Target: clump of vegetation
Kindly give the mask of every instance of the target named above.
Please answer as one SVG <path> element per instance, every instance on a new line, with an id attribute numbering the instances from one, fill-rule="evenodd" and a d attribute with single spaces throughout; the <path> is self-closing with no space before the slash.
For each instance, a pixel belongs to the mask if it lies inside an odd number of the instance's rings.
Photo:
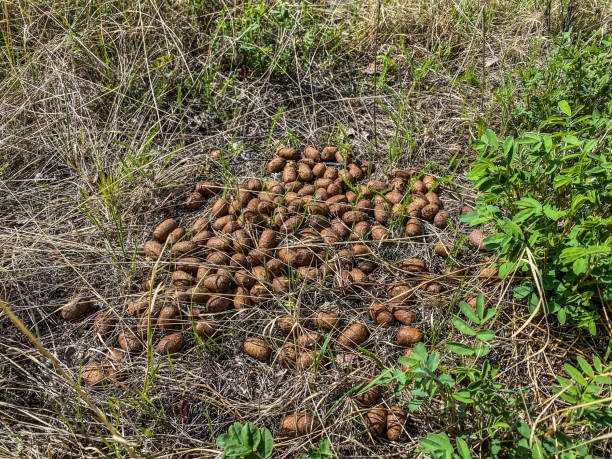
<path id="1" fill-rule="evenodd" d="M 612 300 L 612 219 L 609 214 L 612 207 L 612 166 L 608 133 L 612 127 L 612 100 L 610 94 L 612 55 L 612 41 L 605 39 L 598 44 L 585 47 L 565 41 L 560 43 L 550 62 L 537 72 L 521 72 L 526 88 L 526 106 L 518 111 L 519 131 L 501 140 L 489 129 L 472 146 L 479 154 L 468 175 L 482 194 L 475 212 L 462 218 L 471 225 L 492 223 L 495 233 L 484 240 L 488 247 L 499 251 L 502 261 L 499 274 L 502 278 L 518 269 L 525 274 L 533 273 L 534 280 L 525 281 L 515 290 L 519 298 L 528 297 L 532 311 L 540 308 L 556 315 L 561 324 L 570 321 L 588 329 L 594 335 L 597 323 Z"/>
<path id="2" fill-rule="evenodd" d="M 232 10 L 222 11 L 215 23 L 215 32 L 211 37 L 211 45 L 242 72 L 258 75 L 269 73 L 275 77 L 294 78 L 301 70 L 307 70 L 311 65 L 316 64 L 329 57 L 329 52 L 341 44 L 339 40 L 343 26 L 334 27 L 323 21 L 317 8 L 308 2 L 302 1 L 295 4 L 282 1 L 272 3 L 261 0 L 250 0 Z"/>
<path id="3" fill-rule="evenodd" d="M 269 430 L 265 428 L 259 428 L 250 422 L 243 424 L 237 422 L 230 426 L 227 433 L 218 437 L 217 441 L 217 445 L 223 449 L 222 458 L 227 458 L 234 459 L 238 458 L 253 459 L 264 459 L 272 456 L 273 446 L 273 439 Z"/>
<path id="4" fill-rule="evenodd" d="M 544 64 L 535 62 L 517 70 L 521 85 L 524 89 L 519 96 L 520 101 L 512 114 L 515 131 L 540 129 L 544 132 L 550 132 L 555 129 L 555 125 L 547 125 L 546 120 L 557 114 L 557 108 L 562 101 L 566 101 L 576 108 L 580 108 L 580 115 L 598 113 L 608 117 L 612 114 L 612 102 L 609 97 L 612 90 L 612 36 L 605 36 L 601 31 L 585 39 L 578 33 L 567 32 L 556 38 L 551 39 L 549 55 Z"/>
<path id="5" fill-rule="evenodd" d="M 411 355 L 398 358 L 402 368 L 389 368 L 382 371 L 380 376 L 363 390 L 376 385 L 391 386 L 398 399 L 408 398 L 410 411 L 417 412 L 422 409 L 444 413 L 437 419 L 442 425 L 440 431 L 419 438 L 419 451 L 432 457 L 465 459 L 469 458 L 534 457 L 545 458 L 558 456 L 570 458 L 590 456 L 598 446 L 581 441 L 580 436 L 571 435 L 578 424 L 582 425 L 592 438 L 605 439 L 606 432 L 612 425 L 612 411 L 607 404 L 612 386 L 611 367 L 595 357 L 591 364 L 581 357 L 576 358 L 580 369 L 566 363 L 564 376 L 556 376 L 557 382 L 551 402 L 559 398 L 568 403 L 568 407 L 546 416 L 543 411 L 531 425 L 525 422 L 526 418 L 532 417 L 536 412 L 530 403 L 532 388 L 509 389 L 499 382 L 502 366 L 495 366 L 485 357 L 499 345 L 493 330 L 497 309 L 485 306 L 484 296 L 479 295 L 473 307 L 462 301 L 459 306 L 461 313 L 453 316 L 453 325 L 461 342 L 446 342 L 446 352 L 428 351 L 422 343 L 416 344 Z M 550 418 L 562 413 L 565 420 L 562 427 L 549 426 Z M 465 344 L 465 337 L 471 344 Z"/>

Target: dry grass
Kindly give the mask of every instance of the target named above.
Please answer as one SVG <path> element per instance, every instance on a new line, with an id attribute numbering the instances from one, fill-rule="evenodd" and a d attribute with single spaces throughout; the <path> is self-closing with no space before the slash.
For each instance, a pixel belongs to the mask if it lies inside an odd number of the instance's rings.
<path id="1" fill-rule="evenodd" d="M 78 291 L 93 296 L 99 309 L 113 308 L 124 321 L 123 304 L 152 267 L 138 252 L 155 223 L 172 214 L 188 223 L 193 219 L 178 206 L 198 179 L 214 177 L 226 180 L 260 176 L 260 166 L 278 140 L 298 145 L 340 143 L 363 159 L 374 159 L 379 177 L 393 165 L 415 166 L 445 178 L 457 170 L 442 199 L 452 215 L 474 196 L 463 176 L 469 156 L 466 147 L 475 134 L 476 121 L 500 126 L 506 108 L 493 97 L 509 70 L 525 64 L 540 52 L 532 37 L 546 33 L 547 19 L 537 2 L 491 1 L 487 11 L 481 2 L 383 2 L 378 18 L 375 2 L 317 2 L 311 7 L 318 16 L 318 33 L 332 37 L 300 54 L 304 4 L 292 5 L 297 22 L 275 39 L 277 47 L 267 53 L 268 62 L 281 62 L 285 52 L 295 71 L 277 73 L 249 68 L 241 56 L 239 35 L 215 38 L 217 20 L 242 15 L 242 2 L 79 1 L 75 2 L 2 2 L 0 88 L 0 293 L 51 354 L 77 379 L 80 364 L 100 358 L 112 343 L 96 339 L 91 332 L 92 315 L 76 323 L 65 323 L 57 311 Z M 313 439 L 287 440 L 277 434 L 280 415 L 298 408 L 311 410 L 322 419 L 335 452 L 341 457 L 395 457 L 410 455 L 419 437 L 437 428 L 434 411 L 409 419 L 407 443 L 374 442 L 364 434 L 360 412 L 353 399 L 341 397 L 359 381 L 375 374 L 376 366 L 366 357 L 360 371 L 346 376 L 329 364 L 317 372 L 288 372 L 273 364 L 260 364 L 242 354 L 241 343 L 246 335 L 264 335 L 276 348 L 284 343 L 273 325 L 286 306 L 279 300 L 266 307 L 232 312 L 224 319 L 227 330 L 219 347 L 199 344 L 172 360 L 133 356 L 127 380 L 88 394 L 127 440 L 145 455 L 210 457 L 219 454 L 214 441 L 234 421 L 251 421 L 273 431 L 279 456 L 293 457 Z M 0 453 L 33 457 L 125 455 L 120 441 L 102 442 L 107 432 L 70 386 L 7 320 L 0 314 Z M 506 283 L 489 286 L 448 276 L 441 281 L 448 288 L 440 307 L 424 296 L 418 304 L 428 345 L 439 346 L 449 336 L 450 303 L 468 291 L 483 291 L 500 309 L 499 324 L 506 324 L 491 361 L 503 365 L 503 381 L 510 389 L 535 385 L 533 404 L 545 406 L 555 374 L 568 357 L 601 349 L 601 343 L 551 328 L 544 318 L 534 320 L 514 339 L 510 338 L 527 319 L 526 306 L 510 301 Z M 401 240 L 379 250 L 381 268 L 368 294 L 380 292 L 380 286 L 403 276 L 388 265 L 403 256 L 423 256 L 435 277 L 447 269 L 427 245 Z M 305 317 L 325 303 L 342 310 L 347 320 L 360 318 L 368 302 L 362 293 L 347 295 L 319 286 L 297 294 L 296 303 Z M 399 353 L 390 330 L 374 326 L 366 346 L 387 365 L 395 364 Z M 581 4 L 576 21 L 607 22 L 610 16 L 594 2 Z M 461 242 L 462 225 L 439 234 L 429 225 L 426 242 L 444 238 Z M 563 2 L 553 2 L 551 29 L 559 29 Z M 461 264 L 474 267 L 484 260 L 464 249 Z M 367 68 L 378 54 L 377 70 L 386 72 L 377 85 Z M 229 157 L 223 164 L 210 160 L 208 153 L 218 147 Z M 464 162 L 450 162 L 459 145 L 466 155 Z M 185 402 L 187 420 L 175 408 Z"/>

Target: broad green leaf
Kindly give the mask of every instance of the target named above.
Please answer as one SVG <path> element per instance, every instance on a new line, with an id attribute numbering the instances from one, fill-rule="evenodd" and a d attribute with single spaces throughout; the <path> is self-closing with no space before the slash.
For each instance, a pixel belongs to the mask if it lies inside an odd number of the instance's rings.
<path id="1" fill-rule="evenodd" d="M 219 447 L 224 448 L 230 445 L 230 444 L 234 444 L 235 442 L 232 436 L 228 434 L 222 434 L 217 438 L 216 443 Z"/>
<path id="2" fill-rule="evenodd" d="M 471 336 L 475 336 L 477 334 L 476 333 L 466 322 L 461 319 L 457 317 L 456 316 L 453 320 L 453 322 L 454 326 L 461 332 Z"/>
<path id="3" fill-rule="evenodd" d="M 225 447 L 224 454 L 226 456 L 234 457 L 238 456 L 245 455 L 251 452 L 253 450 L 248 447 L 249 446 L 241 445 L 233 445 L 226 448 Z"/>
<path id="4" fill-rule="evenodd" d="M 412 412 L 416 411 L 419 407 L 423 404 L 424 400 L 423 398 L 415 398 L 417 397 L 410 399 L 408 406 L 409 410 Z M 414 393 L 414 391 L 411 392 Z"/>
<path id="5" fill-rule="evenodd" d="M 477 151 L 480 151 L 486 148 L 486 143 L 480 140 L 474 140 L 476 141 L 472 142 L 472 148 Z"/>
<path id="6" fill-rule="evenodd" d="M 460 215 L 460 220 L 461 222 L 470 223 L 474 220 L 479 217 L 479 212 L 477 211 L 473 211 Z"/>
<path id="7" fill-rule="evenodd" d="M 412 366 L 418 363 L 418 361 L 404 357 L 399 357 L 398 359 L 398 363 L 402 364 L 400 365 L 405 365 Z"/>
<path id="8" fill-rule="evenodd" d="M 603 373 L 603 366 L 600 359 L 596 356 L 593 359 L 593 365 L 598 373 Z"/>
<path id="9" fill-rule="evenodd" d="M 555 190 L 562 187 L 566 186 L 572 183 L 572 178 L 565 175 L 556 175 L 553 180 L 553 187 Z"/>
<path id="10" fill-rule="evenodd" d="M 320 448 L 319 448 L 322 453 L 329 455 L 333 454 L 332 450 L 331 449 L 330 442 L 329 438 L 326 437 L 320 444 Z"/>
<path id="11" fill-rule="evenodd" d="M 527 209 L 528 208 L 533 209 L 538 212 L 542 209 L 542 204 L 541 206 L 540 202 L 533 198 L 529 197 L 524 197 L 517 201 L 516 204 L 519 208 L 523 208 Z"/>
<path id="12" fill-rule="evenodd" d="M 560 218 L 564 217 L 567 213 L 564 211 L 560 211 L 546 204 L 543 208 L 543 212 L 546 217 L 551 220 L 556 221 Z"/>
<path id="13" fill-rule="evenodd" d="M 490 347 L 484 343 L 479 341 L 476 345 L 475 348 L 475 355 L 478 357 L 482 357 L 486 355 L 490 352 Z"/>
<path id="14" fill-rule="evenodd" d="M 560 259 L 566 264 L 571 263 L 580 258 L 584 256 L 585 252 L 585 249 L 581 247 L 571 247 L 563 249 L 560 255 Z"/>
<path id="15" fill-rule="evenodd" d="M 426 359 L 428 355 L 425 347 L 423 343 L 419 342 L 414 347 L 414 351 L 413 355 L 420 356 L 422 360 Z"/>
<path id="16" fill-rule="evenodd" d="M 413 367 L 415 368 L 411 368 L 411 372 L 417 379 L 421 378 L 422 379 L 426 379 L 431 378 L 434 376 L 432 372 L 427 368 L 419 367 Z"/>
<path id="17" fill-rule="evenodd" d="M 271 432 L 267 428 L 263 428 L 262 431 L 261 440 L 257 449 L 259 453 L 263 458 L 267 458 L 271 456 L 273 450 L 274 444 L 273 438 Z"/>
<path id="18" fill-rule="evenodd" d="M 557 375 L 556 374 L 555 379 L 565 388 L 566 388 L 572 385 L 572 381 L 564 377 Z"/>
<path id="19" fill-rule="evenodd" d="M 526 297 L 527 296 L 532 292 L 532 288 L 531 285 L 520 285 L 514 288 L 514 294 L 517 299 L 521 299 Z"/>
<path id="20" fill-rule="evenodd" d="M 467 390 L 459 390 L 454 393 L 454 397 L 461 402 L 465 403 L 467 404 L 474 403 L 474 401 L 469 391 Z"/>
<path id="21" fill-rule="evenodd" d="M 417 387 L 411 390 L 411 394 L 416 397 L 423 398 L 421 397 L 426 397 L 430 394 L 428 392 L 423 390 L 419 387 Z"/>
<path id="22" fill-rule="evenodd" d="M 576 136 L 572 135 L 568 135 L 563 137 L 563 141 L 573 146 L 578 146 L 582 143 L 581 142 Z"/>
<path id="23" fill-rule="evenodd" d="M 588 197 L 581 194 L 579 195 L 574 197 L 572 201 L 571 209 L 572 211 L 576 211 L 587 202 L 588 202 Z"/>
<path id="24" fill-rule="evenodd" d="M 585 389 L 584 389 L 587 394 L 584 395 L 585 401 L 588 397 L 588 399 L 596 400 L 597 398 L 596 397 L 592 397 L 592 394 L 598 394 L 603 389 L 594 381 L 587 385 Z"/>
<path id="25" fill-rule="evenodd" d="M 486 323 L 489 320 L 495 315 L 496 311 L 496 309 L 494 308 L 488 308 L 486 311 L 482 320 L 482 324 Z"/>
<path id="26" fill-rule="evenodd" d="M 563 163 L 573 163 L 572 159 L 573 160 L 581 157 L 581 153 L 576 153 L 572 154 L 568 154 L 562 157 L 560 160 Z M 561 169 L 561 172 L 566 173 L 570 174 L 568 175 L 573 175 L 576 170 L 574 165 L 574 167 L 570 167 Z"/>
<path id="27" fill-rule="evenodd" d="M 525 222 L 527 220 L 535 214 L 534 209 L 524 209 L 520 211 L 514 215 L 513 220 L 514 222 L 519 223 Z"/>
<path id="28" fill-rule="evenodd" d="M 536 293 L 532 293 L 529 298 L 528 303 L 529 308 L 530 312 L 533 312 L 540 302 L 540 300 L 537 294 Z"/>
<path id="29" fill-rule="evenodd" d="M 566 315 L 566 310 L 563 308 L 562 308 L 557 311 L 557 318 L 560 324 L 565 324 L 567 318 Z"/>
<path id="30" fill-rule="evenodd" d="M 228 430 L 229 435 L 233 438 L 235 442 L 240 442 L 242 427 L 243 427 L 241 423 L 237 422 L 236 422 L 232 424 Z"/>
<path id="31" fill-rule="evenodd" d="M 506 163 L 509 167 L 513 162 L 516 151 L 516 147 L 514 143 L 514 139 L 510 136 L 505 139 L 505 140 L 503 144 L 503 152 L 506 156 Z"/>
<path id="32" fill-rule="evenodd" d="M 450 453 L 452 453 L 454 449 L 447 434 L 442 432 L 438 433 L 432 433 L 428 434 L 426 438 L 419 439 L 419 443 L 426 445 L 432 449 L 429 451 L 444 451 Z"/>
<path id="33" fill-rule="evenodd" d="M 596 411 L 587 413 L 586 412 L 585 416 L 588 420 L 597 425 L 605 427 L 610 428 L 612 427 L 612 411 L 608 408 L 602 408 Z"/>
<path id="34" fill-rule="evenodd" d="M 507 235 L 503 233 L 495 233 L 497 234 L 490 235 L 483 239 L 483 243 L 488 247 L 491 247 L 498 244 L 502 244 L 504 241 L 508 239 Z"/>
<path id="35" fill-rule="evenodd" d="M 435 441 L 428 438 L 419 438 L 419 443 L 426 451 L 431 452 L 435 452 L 439 453 L 442 449 L 443 452 L 443 446 L 442 446 Z"/>
<path id="36" fill-rule="evenodd" d="M 520 226 L 511 220 L 506 217 L 499 225 L 505 233 L 512 236 L 517 239 L 522 240 L 523 238 L 523 234 Z"/>
<path id="37" fill-rule="evenodd" d="M 519 421 L 519 425 L 517 429 L 517 430 L 524 438 L 529 439 L 531 435 L 531 429 L 525 422 L 521 421 Z"/>
<path id="38" fill-rule="evenodd" d="M 553 144 L 552 143 L 552 139 L 550 135 L 543 135 L 543 142 L 545 150 L 547 153 L 551 151 L 552 149 Z"/>
<path id="39" fill-rule="evenodd" d="M 597 145 L 598 141 L 597 139 L 590 139 L 585 145 L 583 149 L 587 153 L 592 151 L 595 147 Z"/>
<path id="40" fill-rule="evenodd" d="M 590 176 L 606 173 L 607 171 L 605 167 L 603 166 L 596 166 L 586 171 L 586 174 Z"/>
<path id="41" fill-rule="evenodd" d="M 461 311 L 467 318 L 473 322 L 478 324 L 480 322 L 480 318 L 476 315 L 476 313 L 467 302 L 461 301 L 459 305 Z"/>
<path id="42" fill-rule="evenodd" d="M 566 363 L 564 366 L 567 374 L 571 377 L 577 382 L 583 386 L 585 386 L 588 384 L 580 372 L 574 367 L 569 364 Z"/>
<path id="43" fill-rule="evenodd" d="M 495 338 L 495 333 L 489 330 L 482 330 L 477 332 L 477 338 L 481 340 L 482 341 L 489 341 Z"/>
<path id="44" fill-rule="evenodd" d="M 453 377 L 447 374 L 443 374 L 438 377 L 439 382 L 440 382 L 448 386 L 448 387 L 452 387 L 455 383 Z"/>
<path id="45" fill-rule="evenodd" d="M 456 438 L 457 450 L 461 458 L 462 459 L 470 459 L 473 457 L 466 442 L 462 438 L 458 437 Z"/>
<path id="46" fill-rule="evenodd" d="M 577 259 L 573 262 L 572 267 L 573 272 L 577 275 L 578 275 L 582 274 L 586 272 L 588 268 L 588 259 L 585 257 Z"/>
<path id="47" fill-rule="evenodd" d="M 532 133 L 526 133 L 516 140 L 518 141 L 517 142 L 523 145 L 530 146 L 541 143 L 541 138 L 539 135 Z"/>
<path id="48" fill-rule="evenodd" d="M 446 344 L 446 348 L 450 350 L 450 351 L 460 355 L 464 355 L 468 356 L 474 354 L 474 350 L 470 347 L 464 344 L 456 342 L 449 342 Z"/>
<path id="49" fill-rule="evenodd" d="M 440 360 L 440 354 L 437 352 L 432 352 L 428 357 L 426 363 L 427 368 L 433 373 L 434 371 L 438 369 L 439 364 Z"/>
<path id="50" fill-rule="evenodd" d="M 503 153 L 507 155 L 514 142 L 514 138 L 512 136 L 508 136 L 504 141 L 503 146 Z"/>
<path id="51" fill-rule="evenodd" d="M 476 218 L 470 221 L 470 227 L 472 227 L 486 223 L 493 220 L 493 218 L 491 217 L 486 216 L 482 216 L 478 218 Z"/>
<path id="52" fill-rule="evenodd" d="M 539 438 L 535 437 L 531 449 L 534 458 L 537 459 L 546 459 L 547 456 Z"/>
<path id="53" fill-rule="evenodd" d="M 407 379 L 407 374 L 403 371 L 400 369 L 396 369 L 394 372 L 394 380 L 396 380 L 401 386 L 405 386 Z"/>
<path id="54" fill-rule="evenodd" d="M 240 439 L 242 444 L 248 446 L 252 450 L 256 450 L 261 438 L 261 435 L 259 430 L 253 423 L 249 422 L 242 427 L 241 431 L 241 435 Z"/>
<path id="55" fill-rule="evenodd" d="M 586 252 L 587 255 L 606 255 L 610 253 L 612 253 L 612 246 L 604 245 L 593 245 L 595 246 L 591 246 L 587 247 Z M 612 221 L 611 220 L 610 225 L 612 225 Z"/>
<path id="56" fill-rule="evenodd" d="M 331 458 L 332 457 L 336 457 L 331 449 L 329 437 L 328 439 L 327 437 L 320 442 L 318 450 L 316 451 L 318 455 L 317 457 L 321 459 Z M 315 456 L 310 456 L 313 457 Z"/>
<path id="57" fill-rule="evenodd" d="M 561 100 L 559 103 L 559 109 L 565 114 L 569 117 L 571 117 L 572 112 L 568 102 L 565 100 Z"/>
<path id="58" fill-rule="evenodd" d="M 483 136 L 483 140 L 490 146 L 491 146 L 493 150 L 497 150 L 499 146 L 499 142 L 496 135 L 495 134 L 491 129 L 487 129 L 487 130 Z"/>
<path id="59" fill-rule="evenodd" d="M 484 298 L 483 294 L 479 294 L 477 297 L 476 304 L 476 313 L 481 320 L 484 316 Z M 482 323 L 480 320 L 478 323 Z"/>
<path id="60" fill-rule="evenodd" d="M 517 262 L 507 261 L 509 262 L 502 263 L 499 268 L 498 273 L 498 275 L 500 279 L 504 279 L 511 273 L 516 269 Z"/>

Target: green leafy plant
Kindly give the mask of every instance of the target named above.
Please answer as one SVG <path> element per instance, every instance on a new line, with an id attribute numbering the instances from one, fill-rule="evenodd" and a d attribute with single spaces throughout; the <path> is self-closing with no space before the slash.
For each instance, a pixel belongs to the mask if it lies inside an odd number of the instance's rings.
<path id="1" fill-rule="evenodd" d="M 457 330 L 465 334 L 476 338 L 476 343 L 474 348 L 461 343 L 453 342 L 446 343 L 446 347 L 453 352 L 460 355 L 470 356 L 475 355 L 478 357 L 484 356 L 488 353 L 490 349 L 486 342 L 492 340 L 495 335 L 491 330 L 484 328 L 485 323 L 490 321 L 495 315 L 497 309 L 485 307 L 484 296 L 480 293 L 476 299 L 475 310 L 471 308 L 469 304 L 463 301 L 459 303 L 460 309 L 464 316 L 477 327 L 476 329 L 458 315 L 454 315 L 453 324 Z"/>
<path id="2" fill-rule="evenodd" d="M 271 456 L 273 449 L 273 438 L 269 430 L 265 428 L 259 428 L 250 422 L 243 424 L 237 422 L 229 427 L 228 432 L 218 437 L 217 441 L 217 445 L 224 449 L 222 458 L 239 458 L 254 459 L 267 458 Z"/>
<path id="3" fill-rule="evenodd" d="M 259 0 L 245 2 L 234 15 L 223 11 L 215 23 L 216 31 L 211 40 L 214 47 L 219 51 L 224 51 L 225 56 L 235 65 L 243 65 L 250 73 L 261 74 L 268 72 L 275 76 L 294 76 L 303 68 L 310 66 L 313 57 L 324 59 L 339 43 L 338 39 L 342 28 L 328 26 L 313 6 L 306 2 L 290 5 L 283 1 L 271 3 Z"/>
<path id="4" fill-rule="evenodd" d="M 455 440 L 457 446 L 453 445 L 452 441 L 445 432 L 439 432 L 437 433 L 430 433 L 425 437 L 419 439 L 419 451 L 423 453 L 431 455 L 433 458 L 452 459 L 470 459 L 474 457 L 471 453 L 467 443 L 462 438 L 458 437 Z"/>
<path id="5" fill-rule="evenodd" d="M 541 65 L 535 59 L 532 64 L 517 69 L 519 80 L 524 89 L 521 93 L 519 103 L 512 115 L 512 122 L 516 127 L 516 131 L 532 129 L 539 126 L 542 122 L 555 114 L 555 110 L 561 101 L 571 101 L 576 106 L 583 106 L 583 113 L 592 113 L 596 110 L 610 115 L 610 93 L 612 89 L 612 76 L 610 72 L 610 63 L 612 59 L 612 37 L 596 33 L 587 38 L 575 33 L 567 32 L 544 43 L 549 48 L 548 57 Z"/>
<path id="6" fill-rule="evenodd" d="M 495 379 L 498 372 L 498 368 L 493 368 L 488 360 L 480 361 L 490 350 L 489 342 L 494 339 L 495 333 L 485 326 L 490 324 L 496 313 L 496 308 L 487 308 L 484 303 L 484 298 L 481 293 L 477 298 L 475 311 L 465 302 L 460 302 L 460 311 L 466 319 L 457 314 L 452 320 L 457 331 L 474 339 L 472 346 L 454 341 L 446 343 L 446 348 L 451 352 L 450 361 L 454 364 L 450 366 L 442 365 L 442 355 L 437 351 L 429 352 L 422 343 L 416 344 L 410 357 L 400 357 L 398 362 L 410 368 L 407 373 L 398 368 L 387 368 L 363 390 L 373 385 L 392 385 L 396 396 L 400 398 L 406 389 L 410 392 L 409 409 L 414 412 L 424 404 L 429 404 L 429 408 L 439 410 L 441 406 L 449 425 L 462 430 L 467 419 L 475 419 L 480 432 L 492 432 L 507 425 L 506 421 L 511 415 L 511 408 L 515 402 Z"/>
<path id="7" fill-rule="evenodd" d="M 465 216 L 463 220 L 473 224 L 492 223 L 496 233 L 485 240 L 485 244 L 501 253 L 500 276 L 504 277 L 516 269 L 531 274 L 540 285 L 525 280 L 515 291 L 517 298 L 527 298 L 531 311 L 543 306 L 548 313 L 556 315 L 560 323 L 570 322 L 586 328 L 595 335 L 602 310 L 609 307 L 612 296 L 612 269 L 608 261 L 612 250 L 612 222 L 610 218 L 612 178 L 610 157 L 612 118 L 612 36 L 606 36 L 603 29 L 588 36 L 569 32 L 542 42 L 548 51 L 546 60 L 531 58 L 528 65 L 517 69 L 518 86 L 509 78 L 506 90 L 518 99 L 518 106 L 512 112 L 505 103 L 503 124 L 509 135 L 500 139 L 490 130 L 480 129 L 482 135 L 472 145 L 479 155 L 469 175 L 483 195 L 474 214 Z"/>
<path id="8" fill-rule="evenodd" d="M 595 333 L 600 309 L 612 301 L 612 269 L 609 258 L 612 253 L 612 220 L 609 216 L 612 203 L 612 163 L 606 153 L 603 139 L 596 136 L 597 132 L 612 127 L 611 119 L 602 119 L 600 114 L 580 115 L 580 107 L 573 111 L 565 100 L 560 102 L 557 115 L 546 120 L 546 126 L 557 126 L 555 134 L 526 132 L 517 138 L 510 136 L 502 141 L 489 129 L 472 146 L 480 155 L 468 175 L 482 193 L 475 211 L 461 217 L 473 226 L 485 223 L 492 223 L 495 233 L 484 240 L 488 248 L 498 250 L 503 260 L 498 273 L 502 278 L 519 268 L 526 272 L 530 270 L 529 256 L 534 260 L 542 280 L 542 287 L 547 293 L 548 313 L 555 313 L 561 323 L 571 320 Z M 516 292 L 519 297 L 531 296 L 529 305 L 534 309 L 538 304 L 535 284 L 525 281 Z"/>
<path id="9" fill-rule="evenodd" d="M 612 425 L 612 410 L 609 405 L 612 381 L 612 366 L 604 366 L 599 357 L 594 357 L 592 365 L 578 355 L 577 360 L 580 370 L 569 364 L 564 365 L 567 377 L 555 376 L 561 385 L 553 388 L 558 396 L 570 405 L 548 416 L 538 418 L 531 427 L 521 420 L 516 426 L 519 437 L 516 447 L 519 454 L 523 457 L 531 456 L 538 458 L 559 457 L 564 458 L 601 457 L 593 455 L 593 446 L 595 442 L 605 440 L 610 436 L 605 433 Z M 542 428 L 540 422 L 557 414 L 562 414 L 561 423 L 553 428 Z M 570 437 L 564 430 L 572 430 L 581 425 L 584 433 L 577 438 Z M 585 436 L 584 431 L 589 432 Z"/>
<path id="10" fill-rule="evenodd" d="M 298 456 L 298 459 L 312 458 L 313 459 L 325 459 L 332 458 L 336 457 L 336 456 L 331 449 L 330 442 L 329 438 L 324 438 L 320 443 L 318 447 L 310 446 L 307 454 L 303 453 Z"/>
<path id="11" fill-rule="evenodd" d="M 612 366 L 606 366 L 595 356 L 592 365 L 581 357 L 577 357 L 578 368 L 566 363 L 566 376 L 556 376 L 560 385 L 554 388 L 557 398 L 564 400 L 568 405 L 547 416 L 542 413 L 529 425 L 522 420 L 527 416 L 534 417 L 534 412 L 526 403 L 528 388 L 523 390 L 509 390 L 498 380 L 499 368 L 493 367 L 488 359 L 482 359 L 494 345 L 495 333 L 489 329 L 497 310 L 485 307 L 483 295 L 479 295 L 474 310 L 465 302 L 459 304 L 460 313 L 453 317 L 453 326 L 466 337 L 473 337 L 472 346 L 456 342 L 446 342 L 446 348 L 451 354 L 443 355 L 437 351 L 428 352 L 422 342 L 416 345 L 410 358 L 400 357 L 399 362 L 410 367 L 407 374 L 398 369 L 385 369 L 377 379 L 370 384 L 392 384 L 398 397 L 409 390 L 409 409 L 415 411 L 425 404 L 429 405 L 428 410 L 442 410 L 446 415 L 439 418 L 445 420 L 441 431 L 430 433 L 419 440 L 418 451 L 431 458 L 464 459 L 475 457 L 495 458 L 512 456 L 522 458 L 535 457 L 540 458 L 559 457 L 563 458 L 594 457 L 595 441 L 607 440 L 606 430 L 612 427 L 612 411 L 609 407 L 612 382 Z M 585 441 L 569 435 L 579 425 L 588 430 L 591 441 Z M 552 417 L 558 418 L 551 426 Z"/>
<path id="12" fill-rule="evenodd" d="M 583 419 L 587 419 L 596 425 L 612 428 L 612 409 L 602 404 L 602 399 L 610 393 L 610 386 L 612 386 L 612 366 L 604 366 L 598 357 L 594 357 L 592 366 L 583 358 L 578 356 L 577 361 L 582 371 L 569 364 L 565 364 L 565 370 L 568 378 L 557 376 L 557 380 L 561 385 L 554 390 L 560 397 L 571 405 L 571 409 L 566 410 L 566 417 L 575 422 Z"/>

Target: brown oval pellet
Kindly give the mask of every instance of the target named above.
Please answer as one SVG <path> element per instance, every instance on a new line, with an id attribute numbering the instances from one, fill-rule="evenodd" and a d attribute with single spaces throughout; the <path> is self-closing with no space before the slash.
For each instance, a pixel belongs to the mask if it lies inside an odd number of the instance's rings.
<path id="1" fill-rule="evenodd" d="M 199 191 L 193 191 L 187 198 L 185 202 L 185 207 L 189 210 L 194 211 L 192 210 L 197 210 L 203 203 L 204 199 L 203 195 L 198 192 Z"/>
<path id="2" fill-rule="evenodd" d="M 156 350 L 158 353 L 163 355 L 168 354 L 173 354 L 180 351 L 183 347 L 185 343 L 185 339 L 182 333 L 173 333 L 164 337 L 158 342 L 156 346 Z"/>
<path id="3" fill-rule="evenodd" d="M 243 345 L 243 349 L 248 355 L 261 361 L 267 361 L 270 356 L 271 352 L 270 348 L 265 341 L 259 338 L 253 337 L 248 337 L 245 341 Z"/>
<path id="4" fill-rule="evenodd" d="M 286 164 L 286 159 L 279 157 L 275 157 L 266 165 L 266 169 L 268 173 L 276 173 L 281 172 L 284 168 Z"/>
<path id="5" fill-rule="evenodd" d="M 366 422 L 368 429 L 373 436 L 381 436 L 385 430 L 387 426 L 387 410 L 382 406 L 378 406 L 370 409 L 366 414 Z"/>
<path id="6" fill-rule="evenodd" d="M 143 247 L 143 251 L 146 256 L 152 259 L 158 259 L 163 251 L 163 246 L 158 242 L 154 240 L 149 240 L 145 242 Z"/>
<path id="7" fill-rule="evenodd" d="M 156 226 L 152 234 L 153 238 L 163 243 L 166 239 L 169 234 L 175 229 L 176 229 L 178 225 L 177 221 L 173 217 L 165 220 Z"/>
<path id="8" fill-rule="evenodd" d="M 415 328 L 409 327 L 403 327 L 398 330 L 397 335 L 397 341 L 399 345 L 406 346 L 411 346 L 419 342 L 423 341 L 424 336 L 422 331 Z"/>
<path id="9" fill-rule="evenodd" d="M 281 420 L 280 429 L 281 434 L 286 436 L 293 437 L 301 436 L 309 434 L 320 429 L 322 424 L 310 413 L 297 413 L 285 417 Z"/>
<path id="10" fill-rule="evenodd" d="M 141 351 L 143 349 L 143 345 L 141 340 L 133 330 L 129 329 L 126 329 L 119 333 L 118 342 L 119 346 L 125 351 L 129 353 L 133 353 Z"/>
<path id="11" fill-rule="evenodd" d="M 347 347 L 352 348 L 356 347 L 362 343 L 366 340 L 369 334 L 367 327 L 363 324 L 359 323 L 355 323 L 347 327 L 338 338 L 338 342 L 343 346 Z"/>
<path id="12" fill-rule="evenodd" d="M 79 318 L 90 310 L 94 303 L 92 299 L 84 295 L 79 295 L 73 299 L 62 307 L 61 313 L 62 317 L 66 320 L 74 320 Z"/>
<path id="13" fill-rule="evenodd" d="M 98 313 L 95 318 L 93 328 L 94 334 L 99 335 L 104 338 L 111 334 L 115 327 L 117 319 L 112 310 L 105 310 Z"/>
<path id="14" fill-rule="evenodd" d="M 386 430 L 387 428 L 386 434 L 388 439 L 392 441 L 397 441 L 401 439 L 404 429 L 404 425 L 406 421 L 407 414 L 405 410 L 397 406 L 392 406 L 388 411 L 387 415 Z"/>

